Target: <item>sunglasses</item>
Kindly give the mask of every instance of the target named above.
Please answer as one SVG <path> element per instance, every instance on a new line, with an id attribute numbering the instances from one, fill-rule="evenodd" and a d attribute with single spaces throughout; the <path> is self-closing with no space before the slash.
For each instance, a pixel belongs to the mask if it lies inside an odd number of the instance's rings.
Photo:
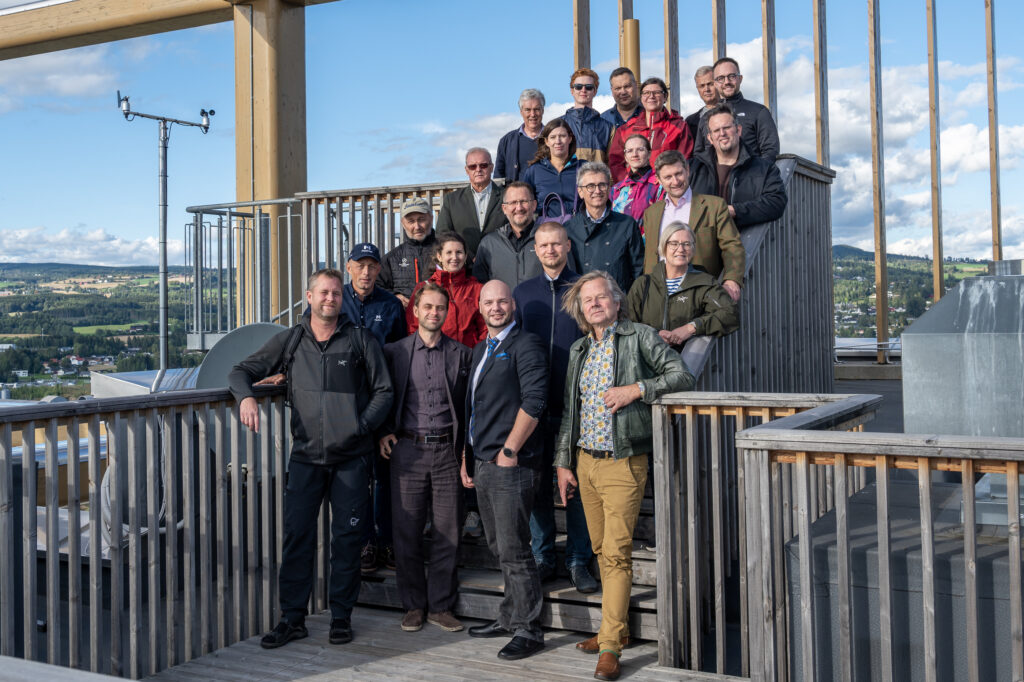
<path id="1" fill-rule="evenodd" d="M 592 91 L 596 89 L 596 86 L 593 84 L 585 84 L 577 83 L 572 86 L 574 90 L 581 91 L 581 90 Z"/>
<path id="2" fill-rule="evenodd" d="M 475 164 L 467 164 L 466 167 L 469 171 L 484 170 L 488 169 L 492 164 L 488 162 L 483 163 Z"/>

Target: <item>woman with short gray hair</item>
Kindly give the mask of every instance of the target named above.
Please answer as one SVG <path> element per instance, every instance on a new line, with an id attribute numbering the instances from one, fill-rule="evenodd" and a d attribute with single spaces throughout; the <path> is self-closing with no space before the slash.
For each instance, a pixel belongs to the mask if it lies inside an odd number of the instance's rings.
<path id="1" fill-rule="evenodd" d="M 711 275 L 690 265 L 695 249 L 695 237 L 687 223 L 676 221 L 662 228 L 659 240 L 659 252 L 664 259 L 655 266 L 651 273 L 639 277 L 633 284 L 627 297 L 627 315 L 634 321 L 650 325 L 659 331 L 660 337 L 678 351 L 689 338 L 697 335 L 724 336 L 739 328 L 739 319 L 737 305 Z"/>

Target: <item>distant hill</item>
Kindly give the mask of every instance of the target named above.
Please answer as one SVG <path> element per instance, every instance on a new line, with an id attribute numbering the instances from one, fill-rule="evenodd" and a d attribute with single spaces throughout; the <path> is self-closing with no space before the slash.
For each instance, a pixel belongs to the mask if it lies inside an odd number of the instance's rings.
<path id="1" fill-rule="evenodd" d="M 47 263 L 0 262 L 0 280 L 28 281 L 41 279 L 45 281 L 82 277 L 129 275 L 141 276 L 150 275 L 158 275 L 158 266 L 108 266 L 77 264 Z M 168 266 L 169 274 L 182 274 L 189 270 L 183 266 Z"/>
<path id="2" fill-rule="evenodd" d="M 848 259 L 861 260 L 874 262 L 874 253 L 871 251 L 866 251 L 852 246 L 839 244 L 832 247 L 832 251 L 833 259 Z M 887 257 L 889 261 L 929 261 L 932 259 L 923 257 L 889 253 Z"/>

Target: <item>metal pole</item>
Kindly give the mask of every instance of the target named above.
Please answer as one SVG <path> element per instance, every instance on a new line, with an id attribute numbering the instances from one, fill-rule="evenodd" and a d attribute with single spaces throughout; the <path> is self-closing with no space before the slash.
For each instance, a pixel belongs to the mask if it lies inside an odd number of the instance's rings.
<path id="1" fill-rule="evenodd" d="M 223 217 L 219 215 L 217 225 L 217 276 L 218 282 L 216 307 L 217 309 L 217 332 L 223 332 L 223 315 L 222 306 L 224 294 L 224 272 L 223 249 Z"/>
<path id="2" fill-rule="evenodd" d="M 167 264 L 167 153 L 169 134 L 168 122 L 160 118 L 158 122 L 159 186 L 159 341 L 160 370 L 151 387 L 151 392 L 155 392 L 160 386 L 168 365 L 168 309 Z"/>

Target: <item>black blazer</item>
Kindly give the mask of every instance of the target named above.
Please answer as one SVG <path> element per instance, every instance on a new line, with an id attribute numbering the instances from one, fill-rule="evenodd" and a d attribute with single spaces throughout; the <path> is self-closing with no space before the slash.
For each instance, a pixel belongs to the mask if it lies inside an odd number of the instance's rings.
<path id="1" fill-rule="evenodd" d="M 474 257 L 479 243 L 483 235 L 495 230 L 507 221 L 501 208 L 502 188 L 491 182 L 491 194 L 486 211 L 483 229 L 478 226 L 478 219 L 472 189 L 468 185 L 445 196 L 437 219 L 436 230 L 438 234 L 448 231 L 456 231 L 466 240 L 468 253 L 470 260 Z"/>
<path id="2" fill-rule="evenodd" d="M 473 350 L 467 393 L 467 434 L 470 414 L 474 416 L 474 445 L 470 445 L 467 435 L 466 444 L 467 471 L 471 472 L 475 457 L 488 462 L 497 456 L 513 426 L 519 409 L 523 409 L 529 416 L 539 420 L 545 411 L 548 388 L 548 367 L 546 350 L 542 341 L 538 336 L 525 331 L 517 324 L 500 344 L 483 369 L 474 394 L 472 384 L 476 368 L 486 352 L 487 340 L 481 341 Z M 541 466 L 543 446 L 542 430 L 537 427 L 518 453 L 520 465 Z"/>
<path id="3" fill-rule="evenodd" d="M 471 369 L 471 349 L 443 334 L 439 343 L 444 356 L 445 374 L 449 406 L 454 416 L 453 433 L 456 457 L 461 459 L 466 431 L 465 420 L 466 392 Z M 395 391 L 393 405 L 382 430 L 382 435 L 397 434 L 404 407 L 404 400 L 408 383 L 414 345 L 417 334 L 415 333 L 384 347 L 384 354 Z"/>

